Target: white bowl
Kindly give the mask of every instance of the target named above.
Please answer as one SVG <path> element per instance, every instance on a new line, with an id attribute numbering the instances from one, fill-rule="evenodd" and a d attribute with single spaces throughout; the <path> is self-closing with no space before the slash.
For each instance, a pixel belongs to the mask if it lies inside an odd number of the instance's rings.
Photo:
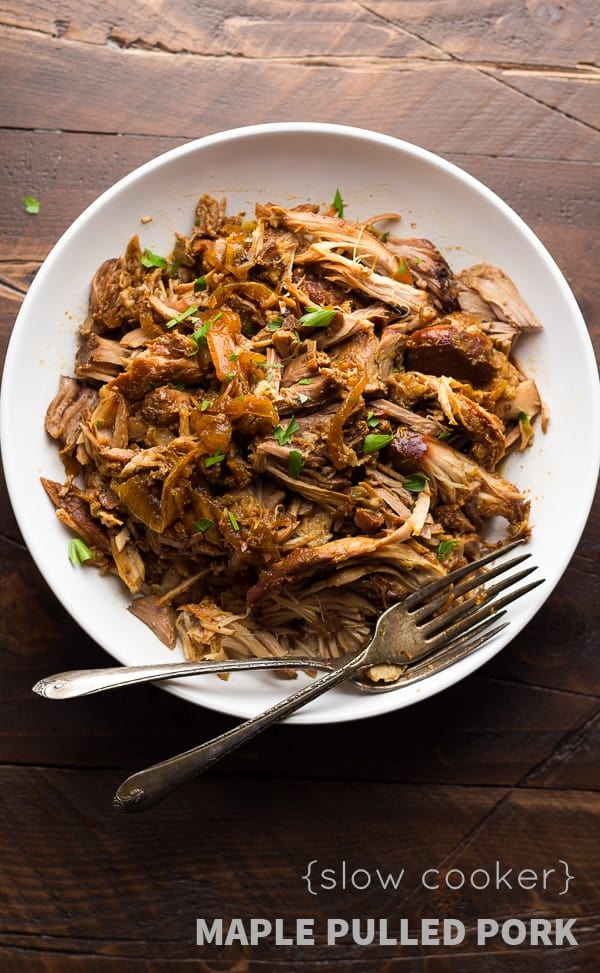
<path id="1" fill-rule="evenodd" d="M 428 237 L 444 252 L 454 270 L 484 260 L 500 267 L 511 276 L 544 327 L 543 333 L 521 341 L 518 355 L 536 379 L 551 416 L 547 436 L 538 432 L 533 448 L 509 460 L 506 472 L 532 500 L 532 558 L 540 567 L 547 582 L 510 608 L 510 626 L 475 656 L 423 682 L 385 695 L 365 696 L 346 686 L 332 691 L 291 718 L 297 723 L 322 723 L 358 719 L 395 710 L 437 693 L 475 670 L 507 644 L 538 611 L 567 566 L 587 520 L 600 464 L 600 395 L 594 357 L 585 324 L 565 279 L 537 237 L 504 202 L 471 176 L 429 152 L 391 137 L 348 127 L 307 123 L 284 123 L 248 127 L 209 136 L 174 149 L 129 174 L 96 200 L 66 231 L 43 264 L 23 304 L 12 334 L 3 379 L 0 427 L 7 484 L 17 521 L 34 560 L 54 593 L 84 630 L 122 664 L 175 660 L 146 626 L 127 612 L 128 596 L 119 582 L 88 569 L 75 570 L 66 557 L 68 538 L 39 482 L 40 474 L 63 481 L 63 468 L 43 426 L 45 410 L 56 391 L 59 373 L 72 373 L 77 326 L 85 314 L 91 278 L 102 260 L 122 253 L 132 233 L 139 232 L 142 245 L 158 253 L 170 251 L 175 230 L 188 234 L 197 198 L 204 193 L 227 196 L 229 212 L 253 212 L 256 201 L 329 203 L 339 186 L 348 217 L 355 220 L 390 210 L 402 213 L 406 235 Z M 226 682 L 212 676 L 170 682 L 165 688 L 194 703 L 240 717 L 253 715 L 299 686 L 266 674 L 235 674 Z M 152 216 L 152 222 L 141 225 L 142 216 Z"/>

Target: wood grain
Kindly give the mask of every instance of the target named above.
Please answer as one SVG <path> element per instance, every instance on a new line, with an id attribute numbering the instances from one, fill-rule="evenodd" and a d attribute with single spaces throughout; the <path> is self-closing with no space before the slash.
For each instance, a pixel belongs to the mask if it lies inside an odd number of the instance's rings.
<path id="1" fill-rule="evenodd" d="M 60 704 L 35 697 L 30 686 L 51 671 L 112 662 L 61 608 L 25 549 L 0 475 L 0 964 L 1 973 L 281 973 L 507 973 L 591 973 L 600 957 L 599 763 L 600 703 L 599 622 L 600 506 L 596 503 L 572 561 L 541 612 L 500 655 L 462 683 L 416 707 L 356 724 L 279 727 L 244 748 L 147 815 L 123 817 L 111 809 L 112 793 L 128 773 L 227 729 L 234 721 L 147 686 Z M 144 162 L 188 139 L 238 125 L 298 118 L 353 124 L 395 135 L 437 152 L 483 181 L 522 216 L 548 248 L 573 288 L 598 355 L 600 348 L 600 282 L 598 272 L 600 121 L 597 2 L 546 0 L 327 0 L 243 0 L 83 4 L 0 0 L 0 163 L 0 363 L 20 304 L 45 256 L 66 228 L 103 190 Z M 422 916 L 459 917 L 468 928 L 467 942 L 457 947 L 326 946 L 322 933 L 314 946 L 195 946 L 195 918 L 224 917 L 407 917 L 414 929 Z M 576 917 L 578 947 L 510 947 L 499 940 L 482 949 L 472 944 L 476 917 L 507 918 Z M 398 889 L 339 887 L 312 896 L 302 878 L 309 863 L 338 870 L 343 860 L 352 868 L 406 870 Z M 513 876 L 512 888 L 446 888 L 445 877 L 495 867 L 496 861 Z M 526 891 L 513 881 L 518 869 L 556 868 L 555 883 Z M 420 879 L 425 868 L 438 868 L 442 888 L 428 891 Z M 25 194 L 41 200 L 40 214 L 30 217 L 22 207 Z M 562 895 L 557 883 L 563 861 L 575 878 Z"/>
<path id="2" fill-rule="evenodd" d="M 565 800 L 553 793 L 382 784 L 358 785 L 353 782 L 245 781 L 243 812 L 235 805 L 231 779 L 206 778 L 203 783 L 201 816 L 197 800 L 182 794 L 167 812 L 165 806 L 141 818 L 122 817 L 104 809 L 104 795 L 117 785 L 117 774 L 10 768 L 0 774 L 3 784 L 10 774 L 10 790 L 0 789 L 4 826 L 0 841 L 3 887 L 9 891 L 13 922 L 0 936 L 0 948 L 13 953 L 31 948 L 38 929 L 44 928 L 44 942 L 33 948 L 60 961 L 78 954 L 99 962 L 170 959 L 190 960 L 200 955 L 208 969 L 232 969 L 235 962 L 252 961 L 271 969 L 313 969 L 331 961 L 331 950 L 320 936 L 312 948 L 277 947 L 269 941 L 252 951 L 234 944 L 223 951 L 210 944 L 199 951 L 194 944 L 196 917 L 266 916 L 271 918 L 380 916 L 408 918 L 412 928 L 422 914 L 460 915 L 470 933 L 476 916 L 563 916 L 563 876 L 557 858 L 564 859 L 579 885 L 578 901 L 569 903 L 569 912 L 578 918 L 582 959 L 598 944 L 598 889 L 589 877 L 600 864 L 591 829 L 598 809 L 588 794 L 573 792 Z M 385 950 L 341 942 L 334 951 L 338 967 L 370 970 L 411 969 L 404 964 L 428 951 L 415 948 Z M 453 891 L 443 885 L 448 871 L 459 869 L 467 876 L 479 868 L 495 876 L 497 860 L 500 874 L 510 875 L 493 893 L 468 887 Z M 390 875 L 406 870 L 396 892 L 371 885 L 362 890 L 342 883 L 342 860 L 349 874 L 359 868 Z M 527 970 L 527 952 L 496 943 L 491 950 L 477 950 L 481 970 L 497 970 L 499 957 L 517 956 Z M 515 880 L 519 870 L 553 868 L 557 875 L 534 893 L 520 889 Z M 338 878 L 334 889 L 315 884 L 311 896 L 302 877 L 310 860 L 316 876 L 324 868 L 333 868 Z M 267 820 L 270 839 L 256 860 L 255 838 Z M 364 829 L 374 803 L 378 809 L 377 832 Z M 474 960 L 471 947 L 452 953 L 462 963 Z M 424 888 L 424 870 L 437 869 L 425 882 L 444 886 L 437 890 Z M 555 951 L 546 951 L 548 970 L 566 968 L 551 962 Z M 426 822 L 435 814 L 439 825 L 432 833 Z M 562 964 L 575 950 L 560 950 Z"/>
<path id="3" fill-rule="evenodd" d="M 0 32 L 6 73 L 20 77 L 20 86 L 6 91 L 0 105 L 0 126 L 9 126 L 20 118 L 19 127 L 91 132 L 158 135 L 189 138 L 238 124 L 278 120 L 300 115 L 315 121 L 336 121 L 386 131 L 433 149 L 442 147 L 449 152 L 479 152 L 503 156 L 597 161 L 600 135 L 581 123 L 517 91 L 467 63 L 448 63 L 442 59 L 427 60 L 415 67 L 403 59 L 347 60 L 323 65 L 318 58 L 301 63 L 295 60 L 180 54 L 174 57 L 140 48 L 117 51 L 111 46 L 79 43 L 32 32 L 27 39 L 27 74 L 20 72 L 22 32 L 6 26 Z M 168 92 L 168 110 L 157 111 L 156 90 Z M 56 97 L 48 102 L 38 100 L 37 91 L 51 89 Z M 206 98 L 206 91 L 218 93 L 218 97 Z M 443 106 L 453 104 L 451 117 Z M 110 114 L 101 110 L 110 103 Z M 391 115 L 387 104 L 395 105 Z"/>

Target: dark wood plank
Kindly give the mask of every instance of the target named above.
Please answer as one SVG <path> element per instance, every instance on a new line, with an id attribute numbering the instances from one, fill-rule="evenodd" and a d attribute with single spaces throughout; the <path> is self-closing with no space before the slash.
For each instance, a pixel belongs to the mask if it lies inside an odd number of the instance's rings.
<path id="1" fill-rule="evenodd" d="M 293 0 L 272 0 L 267 4 L 258 0 L 227 0 L 215 5 L 197 4 L 189 0 L 168 8 L 132 7 L 125 12 L 118 0 L 109 0 L 101 6 L 84 8 L 75 0 L 63 0 L 58 17 L 55 10 L 38 0 L 27 0 L 17 9 L 5 7 L 0 12 L 0 23 L 45 33 L 52 37 L 100 45 L 108 42 L 125 47 L 176 53 L 226 54 L 251 58 L 369 57 L 447 59 L 526 65 L 530 68 L 551 66 L 576 67 L 597 62 L 597 7 L 593 0 L 579 0 L 575 6 L 537 1 L 524 5 L 516 0 L 485 0 L 472 7 L 456 0 L 448 0 L 442 5 L 405 2 L 400 6 L 392 0 L 374 0 L 366 7 L 343 0 L 333 3 L 304 3 L 300 14 Z"/>
<path id="2" fill-rule="evenodd" d="M 19 30 L 0 28 L 0 37 L 7 76 L 18 75 L 21 82 L 0 105 L 0 126 L 57 129 L 88 132 L 149 134 L 181 138 L 221 130 L 225 118 L 228 126 L 292 117 L 298 113 L 317 121 L 337 121 L 382 130 L 432 148 L 443 144 L 448 152 L 476 151 L 492 155 L 597 161 L 600 134 L 470 66 L 438 60 L 414 64 L 382 58 L 322 64 L 318 61 L 213 57 L 183 54 L 172 56 L 145 50 L 119 51 L 110 46 L 77 43 L 33 33 L 28 36 L 26 74 L 20 73 L 22 36 Z M 442 110 L 440 92 L 444 91 L 443 103 L 455 106 L 452 113 Z M 200 104 L 189 93 L 193 91 L 203 92 Z M 374 91 L 385 90 L 385 99 L 372 97 Z M 390 113 L 389 105 L 402 106 L 399 112 Z M 39 98 L 44 91 L 52 92 L 52 98 Z"/>
<path id="3" fill-rule="evenodd" d="M 600 111 L 598 93 L 598 82 L 600 78 L 598 67 L 588 67 L 582 66 L 571 72 L 558 69 L 538 74 L 526 68 L 505 68 L 487 67 L 483 69 L 502 83 L 537 101 L 587 125 L 596 130 L 600 129 Z"/>
<path id="4" fill-rule="evenodd" d="M 384 19 L 430 43 L 433 50 L 445 52 L 462 61 L 485 62 L 527 65 L 530 71 L 536 67 L 597 65 L 598 49 L 597 44 L 598 8 L 594 0 L 580 0 L 574 5 L 545 0 L 533 0 L 524 4 L 518 0 L 483 0 L 472 6 L 457 0 L 447 0 L 442 4 L 430 3 L 425 5 L 415 0 L 399 5 L 392 0 L 372 0 L 368 8 Z"/>
<path id="5" fill-rule="evenodd" d="M 542 611 L 511 645 L 472 678 L 415 708 L 352 725 L 275 728 L 145 816 L 123 817 L 110 808 L 111 795 L 128 771 L 172 754 L 234 724 L 149 686 L 58 705 L 32 695 L 33 681 L 57 669 L 112 662 L 69 618 L 41 578 L 23 545 L 0 477 L 0 882 L 0 969 L 9 973 L 165 973 L 188 969 L 204 973 L 299 973 L 457 973 L 586 973 L 597 968 L 600 949 L 599 775 L 598 582 L 600 506 L 595 507 L 570 566 Z M 442 4 L 386 0 L 293 3 L 289 0 L 127 5 L 112 0 L 98 6 L 63 0 L 59 6 L 28 0 L 17 6 L 0 2 L 0 26 L 5 84 L 0 94 L 3 176 L 0 212 L 0 363 L 17 310 L 37 268 L 64 229 L 102 190 L 149 158 L 188 139 L 235 125 L 300 117 L 353 124 L 394 134 L 441 153 L 481 179 L 519 212 L 547 246 L 570 282 L 598 351 L 600 347 L 600 288 L 595 251 L 599 214 L 598 11 L 592 0 L 567 5 L 553 0 L 447 0 Z M 406 917 L 414 930 L 423 916 L 456 916 L 467 925 L 466 943 L 455 947 L 326 946 L 321 930 L 315 946 L 195 946 L 197 916 L 295 918 Z M 477 946 L 472 936 L 478 915 L 502 920 L 576 917 L 577 947 Z M 406 871 L 399 888 L 308 890 L 302 878 L 310 861 L 318 878 L 320 868 Z M 444 877 L 496 867 L 505 870 L 557 868 L 547 887 L 444 888 Z M 421 879 L 424 868 L 439 868 L 442 889 L 425 889 Z M 39 216 L 24 214 L 23 195 L 41 199 Z M 558 888 L 564 862 L 575 879 L 563 895 Z"/>
<path id="6" fill-rule="evenodd" d="M 30 264 L 41 261 L 61 235 L 84 209 L 117 180 L 148 160 L 179 144 L 182 140 L 157 137 L 73 135 L 55 132 L 25 132 L 16 130 L 2 132 L 3 155 L 6 161 L 5 181 L 2 188 L 3 206 L 0 215 L 0 243 L 1 280 L 21 290 L 26 274 L 35 269 Z M 40 212 L 36 215 L 26 214 L 22 200 L 28 194 L 40 200 Z M 18 269 L 15 262 L 25 262 L 26 266 Z"/>
<path id="7" fill-rule="evenodd" d="M 586 532 L 565 574 L 548 600 L 542 613 L 533 619 L 525 636 L 515 641 L 490 664 L 490 672 L 504 678 L 584 693 L 600 695 L 600 673 L 598 669 L 598 633 L 600 629 L 600 579 L 598 573 L 600 554 L 598 540 L 600 524 L 600 505 L 596 502 L 593 508 Z"/>
<path id="8" fill-rule="evenodd" d="M 241 3 L 237 0 L 229 0 L 213 5 L 195 3 L 191 0 L 166 8 L 133 6 L 125 11 L 117 0 L 87 9 L 75 0 L 68 0 L 61 4 L 60 17 L 56 17 L 56 11 L 42 3 L 27 0 L 18 11 L 7 9 L 0 11 L 0 23 L 27 28 L 71 41 L 161 52 L 241 56 L 251 58 L 313 57 L 318 54 L 333 57 L 445 57 L 444 53 L 434 54 L 428 42 L 372 13 L 366 8 L 345 0 L 330 4 L 304 3 L 301 14 L 293 0 L 276 0 L 267 4 L 258 0 Z"/>
<path id="9" fill-rule="evenodd" d="M 472 936 L 476 917 L 574 916 L 578 921 L 582 956 L 593 955 L 591 947 L 599 942 L 597 869 L 600 865 L 594 831 L 598 821 L 598 801 L 575 791 L 564 798 L 548 792 L 507 792 L 497 789 L 423 787 L 373 784 L 368 788 L 349 782 L 278 782 L 205 778 L 201 799 L 182 794 L 175 803 L 141 816 L 122 816 L 104 807 L 103 795 L 119 781 L 114 772 L 91 773 L 7 768 L 0 771 L 3 827 L 0 837 L 0 858 L 7 920 L 0 934 L 0 948 L 13 958 L 29 948 L 43 958 L 81 955 L 96 960 L 198 959 L 223 970 L 250 959 L 267 969 L 326 969 L 334 955 L 339 969 L 380 970 L 407 969 L 406 963 L 442 950 L 423 947 L 387 948 L 343 942 L 327 947 L 322 930 L 313 947 L 276 946 L 272 940 L 252 949 L 233 945 L 223 950 L 213 944 L 195 945 L 195 918 L 278 917 L 287 921 L 313 916 L 319 930 L 329 917 L 406 917 L 413 929 L 422 915 L 461 916 L 471 941 L 452 951 L 454 962 L 478 958 L 480 970 L 496 970 L 498 958 L 518 957 L 525 970 L 537 950 L 510 947 L 496 940 L 490 948 L 473 949 Z M 565 873 L 557 859 L 564 859 L 579 888 L 577 899 L 560 897 Z M 526 867 L 540 876 L 535 889 L 520 888 L 516 876 Z M 469 876 L 477 869 L 490 875 L 490 888 L 472 888 Z M 376 870 L 383 875 L 401 876 L 396 890 L 381 887 Z M 545 970 L 563 970 L 569 966 L 552 964 L 555 950 L 544 950 Z M 378 810 L 378 829 L 364 827 L 374 805 Z M 577 950 L 559 950 L 562 962 L 577 958 Z M 463 888 L 452 890 L 444 885 L 460 883 L 460 873 L 468 877 Z M 543 888 L 540 884 L 543 869 L 555 868 Z M 312 896 L 303 879 L 310 861 Z M 331 868 L 335 887 L 321 872 Z M 439 825 L 430 829 L 432 813 Z M 475 884 L 484 884 L 480 871 Z"/>
<path id="10" fill-rule="evenodd" d="M 586 788 L 598 790 L 598 754 L 600 750 L 600 712 L 598 712 L 577 731 L 569 735 L 550 757 L 528 774 L 523 783 L 529 786 L 561 788 Z"/>

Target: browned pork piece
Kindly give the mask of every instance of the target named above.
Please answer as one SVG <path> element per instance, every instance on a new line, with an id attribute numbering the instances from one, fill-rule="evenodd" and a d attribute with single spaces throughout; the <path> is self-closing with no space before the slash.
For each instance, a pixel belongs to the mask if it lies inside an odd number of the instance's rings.
<path id="1" fill-rule="evenodd" d="M 447 444 L 411 430 L 400 429 L 390 445 L 393 461 L 400 469 L 411 470 L 418 469 L 426 475 L 436 494 L 436 500 L 446 504 L 456 504 L 465 510 L 469 519 L 475 517 L 478 523 L 483 525 L 494 517 L 501 517 L 508 521 L 511 535 L 520 536 L 528 532 L 527 522 L 530 504 L 516 487 L 504 478 L 483 468 Z"/>
<path id="2" fill-rule="evenodd" d="M 480 263 L 461 272 L 458 276 L 458 299 L 462 309 L 477 314 L 484 320 L 497 319 L 512 323 L 521 331 L 537 331 L 541 329 L 541 324 L 522 298 L 513 281 L 500 269 L 488 264 Z"/>
<path id="3" fill-rule="evenodd" d="M 431 578 L 474 559 L 491 544 L 485 530 L 500 519 L 508 536 L 528 534 L 529 504 L 520 490 L 499 474 L 499 463 L 511 449 L 524 449 L 532 442 L 534 417 L 545 414 L 536 385 L 512 355 L 519 333 L 540 327 L 508 277 L 483 263 L 456 276 L 431 241 L 376 232 L 374 226 L 398 218 L 389 213 L 358 224 L 309 204 L 290 209 L 272 203 L 257 206 L 254 217 L 227 214 L 225 199 L 200 198 L 190 235 L 176 234 L 172 252 L 159 260 L 133 236 L 124 255 L 105 261 L 94 276 L 72 378 L 64 376 L 44 420 L 66 468 L 66 483 L 42 480 L 60 521 L 91 548 L 91 563 L 118 576 L 132 598 L 131 610 L 170 649 L 179 641 L 190 659 L 294 654 L 338 656 L 367 644 L 375 620 L 382 611 Z"/>
<path id="4" fill-rule="evenodd" d="M 484 385 L 491 381 L 501 368 L 504 361 L 494 348 L 493 341 L 480 329 L 478 318 L 464 313 L 455 313 L 411 333 L 405 341 L 407 370 L 447 376 L 466 381 L 476 386 Z"/>
<path id="5" fill-rule="evenodd" d="M 102 337 L 92 331 L 81 343 L 76 356 L 75 371 L 78 378 L 89 381 L 93 380 L 103 383 L 118 375 L 126 366 L 132 356 L 131 350 L 123 346 L 117 341 Z"/>
<path id="6" fill-rule="evenodd" d="M 49 404 L 45 419 L 45 428 L 48 434 L 60 443 L 60 455 L 67 472 L 74 476 L 78 471 L 79 462 L 82 458 L 80 451 L 81 424 L 91 416 L 98 402 L 98 394 L 96 390 L 71 377 L 61 375 L 58 393 Z"/>
<path id="7" fill-rule="evenodd" d="M 443 311 L 458 310 L 457 283 L 451 269 L 443 256 L 430 240 L 411 238 L 403 239 L 390 235 L 386 242 L 386 247 L 400 259 L 400 272 L 404 273 L 420 287 L 428 291 Z"/>

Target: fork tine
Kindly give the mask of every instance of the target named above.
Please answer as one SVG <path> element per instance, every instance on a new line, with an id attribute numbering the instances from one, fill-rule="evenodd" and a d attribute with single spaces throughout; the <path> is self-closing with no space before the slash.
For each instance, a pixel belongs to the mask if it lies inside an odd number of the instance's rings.
<path id="1" fill-rule="evenodd" d="M 418 623 L 425 621 L 430 618 L 445 606 L 450 596 L 455 599 L 475 588 L 480 588 L 498 576 L 507 572 L 531 557 L 531 553 L 529 552 L 495 565 L 487 570 L 483 575 L 470 573 L 461 583 L 452 586 L 451 591 L 443 590 L 437 597 L 433 598 L 411 612 L 413 619 Z M 513 577 L 517 580 L 534 570 L 534 567 Z M 443 613 L 448 617 L 448 611 Z"/>
<path id="2" fill-rule="evenodd" d="M 478 609 L 491 602 L 499 593 L 523 580 L 537 570 L 536 566 L 532 566 L 504 578 L 494 585 L 482 587 L 482 578 L 477 578 L 474 583 L 469 582 L 457 587 L 452 594 L 458 596 L 469 590 L 476 585 L 482 589 L 479 596 L 475 593 L 427 621 L 419 627 L 426 637 L 434 634 L 441 629 L 447 628 L 450 623 L 472 614 Z M 414 613 L 420 615 L 428 605 Z M 521 558 L 513 560 L 520 562 Z M 506 567 L 512 566 L 512 561 Z M 486 575 L 485 582 L 490 576 Z M 441 604 L 447 599 L 446 595 Z M 495 577 L 499 572 L 495 570 Z"/>
<path id="3" fill-rule="evenodd" d="M 512 550 L 517 546 L 523 543 L 523 538 L 519 538 L 500 548 L 494 549 L 476 561 L 456 569 L 443 577 L 435 579 L 418 590 L 413 592 L 403 600 L 403 605 L 409 610 L 416 608 L 444 589 L 453 585 L 464 577 L 473 573 L 493 560 Z"/>
<path id="4" fill-rule="evenodd" d="M 450 640 L 474 627 L 489 617 L 497 618 L 500 610 L 543 583 L 545 579 L 541 578 L 506 594 L 500 599 L 481 603 L 480 607 L 437 633 L 430 639 L 426 640 L 432 651 L 447 644 Z"/>
<path id="5" fill-rule="evenodd" d="M 364 678 L 355 678 L 355 686 L 364 693 L 369 694 L 388 692 L 407 684 L 420 681 L 442 671 L 473 652 L 491 640 L 493 636 L 509 626 L 507 621 L 489 629 L 485 621 L 482 626 L 478 626 L 475 632 L 471 632 L 452 641 L 433 657 L 428 656 L 411 665 L 407 666 L 405 670 L 393 684 L 384 684 L 370 683 Z M 493 620 L 494 621 L 506 613 L 501 611 Z M 493 621 L 491 616 L 488 622 Z M 483 625 L 487 628 L 482 631 Z"/>

